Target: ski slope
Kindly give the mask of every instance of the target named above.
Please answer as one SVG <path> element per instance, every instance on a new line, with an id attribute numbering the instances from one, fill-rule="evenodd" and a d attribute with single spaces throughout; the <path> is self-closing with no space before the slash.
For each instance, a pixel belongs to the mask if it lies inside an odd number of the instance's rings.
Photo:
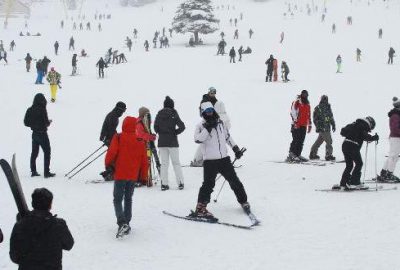
<path id="1" fill-rule="evenodd" d="M 28 202 L 34 188 L 46 187 L 54 193 L 53 212 L 66 220 L 75 239 L 75 247 L 69 252 L 64 252 L 63 269 L 194 269 L 266 269 L 353 270 L 398 269 L 400 246 L 398 227 L 400 219 L 399 191 L 356 193 L 325 193 L 313 191 L 319 188 L 327 188 L 339 183 L 344 164 L 327 165 L 323 167 L 280 164 L 269 162 L 283 160 L 287 155 L 291 139 L 289 110 L 292 101 L 302 89 L 308 89 L 312 109 L 318 104 L 321 94 L 329 96 L 338 129 L 360 117 L 371 116 L 376 120 L 376 131 L 381 138 L 376 155 L 377 170 L 381 169 L 389 146 L 387 139 L 389 134 L 387 113 L 392 107 L 392 97 L 400 94 L 398 89 L 399 65 L 397 57 L 392 66 L 386 64 L 389 47 L 400 50 L 400 38 L 397 27 L 400 22 L 400 4 L 393 0 L 389 1 L 345 0 L 326 1 L 328 11 L 325 22 L 321 23 L 323 1 L 313 0 L 319 9 L 307 16 L 305 0 L 256 2 L 248 0 L 214 1 L 215 5 L 225 4 L 225 9 L 214 10 L 228 45 L 226 49 L 251 46 L 253 54 L 243 56 L 243 62 L 229 64 L 229 56 L 216 56 L 220 31 L 202 37 L 205 45 L 193 48 L 185 47 L 191 35 L 173 35 L 169 48 L 144 50 L 143 43 L 147 39 L 151 45 L 155 30 L 168 29 L 180 0 L 164 0 L 138 8 L 123 8 L 104 1 L 86 1 L 81 10 L 91 22 L 92 31 L 72 31 L 72 20 L 65 20 L 65 11 L 59 2 L 38 2 L 33 5 L 28 29 L 24 28 L 24 18 L 10 18 L 7 29 L 0 29 L 0 36 L 8 53 L 9 65 L 0 64 L 0 143 L 0 157 L 10 159 L 15 152 L 21 180 Z M 185 190 L 177 190 L 173 173 L 170 167 L 170 191 L 162 192 L 159 187 L 136 189 L 133 199 L 132 234 L 121 241 L 114 239 L 117 227 L 112 201 L 112 184 L 85 184 L 86 180 L 97 179 L 104 166 L 102 157 L 70 181 L 62 176 L 100 145 L 98 137 L 105 116 L 120 99 L 128 105 L 125 115 L 137 116 L 140 106 L 147 106 L 154 116 L 162 107 L 165 96 L 170 95 L 187 129 L 179 136 L 181 163 L 189 164 L 197 147 L 193 140 L 194 127 L 199 122 L 198 107 L 201 97 L 211 85 L 217 89 L 217 98 L 224 102 L 232 123 L 231 134 L 239 146 L 249 149 L 238 164 L 244 164 L 237 172 L 245 187 L 253 210 L 263 224 L 250 231 L 179 220 L 162 214 L 162 209 L 184 216 L 195 207 L 198 190 L 202 182 L 202 168 L 184 168 Z M 24 58 L 28 51 L 34 59 L 48 57 L 52 62 L 48 65 L 61 73 L 63 88 L 59 90 L 56 103 L 47 105 L 49 118 L 53 120 L 49 130 L 52 151 L 51 170 L 58 174 L 55 179 L 31 178 L 29 164 L 32 132 L 23 125 L 23 117 L 35 94 L 41 92 L 50 100 L 50 85 L 35 85 L 36 74 L 34 64 L 30 73 L 26 72 Z M 10 234 L 15 221 L 16 207 L 4 177 L 0 175 L 0 224 L 6 240 L 0 246 L 0 269 L 17 269 L 8 256 Z M 217 203 L 210 202 L 209 210 L 222 221 L 248 225 L 249 221 L 237 203 L 233 193 L 226 185 Z M 290 67 L 290 83 L 265 83 L 266 67 L 264 63 L 271 53 L 277 57 L 279 66 L 284 59 Z M 106 70 L 105 79 L 98 79 L 95 64 L 111 47 L 125 53 L 129 63 L 112 66 Z M 72 52 L 68 50 L 68 41 L 73 34 L 78 55 L 83 47 L 90 56 L 86 58 L 78 57 L 78 76 L 70 77 Z M 367 161 L 366 179 L 375 175 L 375 149 L 371 144 Z M 334 155 L 342 161 L 341 144 L 343 139 L 337 130 L 333 135 Z M 315 127 L 306 137 L 303 154 L 308 157 L 311 146 L 317 137 Z M 228 19 L 238 17 L 242 11 L 245 19 L 238 21 L 239 40 L 233 40 L 234 27 L 230 26 Z M 103 31 L 99 33 L 94 16 L 96 11 L 112 15 L 112 20 L 101 20 Z M 282 16 L 287 10 L 286 2 L 297 3 L 298 9 L 293 16 Z M 343 57 L 342 74 L 336 74 L 336 58 L 339 53 Z M 19 31 L 41 32 L 41 37 L 19 37 Z M 127 35 L 135 42 L 131 53 L 123 44 Z M 362 63 L 356 63 L 356 48 L 362 49 Z M 55 57 L 53 45 L 57 39 L 60 44 L 59 55 Z M 41 152 L 37 160 L 38 170 L 42 173 L 43 157 Z M 17 47 L 14 52 L 8 52 L 8 44 L 14 39 Z M 213 199 L 222 183 L 220 178 L 212 195 Z M 346 25 L 346 18 L 351 14 L 354 25 Z M 138 40 L 133 39 L 133 28 L 139 29 Z M 278 44 L 282 30 L 285 34 L 284 44 Z M 247 38 L 250 27 L 255 31 L 252 39 Z M 378 28 L 383 28 L 383 39 L 378 39 Z M 331 34 L 332 23 L 336 23 L 337 33 Z M 322 158 L 325 153 L 324 144 L 318 153 Z M 64 18 L 66 27 L 60 30 L 60 21 Z M 78 14 L 68 11 L 68 15 L 77 18 Z"/>

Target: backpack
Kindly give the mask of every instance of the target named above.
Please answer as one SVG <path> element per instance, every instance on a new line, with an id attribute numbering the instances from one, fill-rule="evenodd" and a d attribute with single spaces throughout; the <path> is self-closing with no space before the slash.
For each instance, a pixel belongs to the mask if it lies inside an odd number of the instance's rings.
<path id="1" fill-rule="evenodd" d="M 348 137 L 350 135 L 351 131 L 352 130 L 355 123 L 352 123 L 347 125 L 341 129 L 340 135 L 344 137 Z"/>
<path id="2" fill-rule="evenodd" d="M 25 114 L 24 121 L 24 125 L 28 127 L 31 127 L 32 123 L 32 109 L 33 108 L 29 107 L 26 112 Z"/>

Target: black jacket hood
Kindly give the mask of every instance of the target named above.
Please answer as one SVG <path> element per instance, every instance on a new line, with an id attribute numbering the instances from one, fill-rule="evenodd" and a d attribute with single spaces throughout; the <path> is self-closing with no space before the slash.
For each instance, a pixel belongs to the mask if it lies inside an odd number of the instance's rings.
<path id="1" fill-rule="evenodd" d="M 47 104 L 47 101 L 45 97 L 42 93 L 37 93 L 39 94 L 36 94 L 33 101 L 33 105 L 36 106 L 44 106 L 44 108 Z"/>

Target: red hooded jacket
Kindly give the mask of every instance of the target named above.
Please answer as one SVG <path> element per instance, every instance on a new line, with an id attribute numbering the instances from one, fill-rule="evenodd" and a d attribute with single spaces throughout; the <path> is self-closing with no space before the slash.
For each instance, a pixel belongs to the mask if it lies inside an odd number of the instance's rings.
<path id="1" fill-rule="evenodd" d="M 123 122 L 122 129 L 122 133 L 114 135 L 112 139 L 105 158 L 105 167 L 113 166 L 115 170 L 114 173 L 114 180 L 126 180 L 137 181 L 139 176 L 139 172 L 140 166 L 142 159 L 142 143 L 137 140 L 136 131 L 136 125 L 137 119 L 133 117 L 127 116 Z"/>
<path id="2" fill-rule="evenodd" d="M 293 124 L 295 128 L 311 126 L 312 122 L 311 121 L 310 104 L 306 104 L 301 102 L 300 96 L 297 100 L 292 103 L 291 110 L 292 124 Z"/>

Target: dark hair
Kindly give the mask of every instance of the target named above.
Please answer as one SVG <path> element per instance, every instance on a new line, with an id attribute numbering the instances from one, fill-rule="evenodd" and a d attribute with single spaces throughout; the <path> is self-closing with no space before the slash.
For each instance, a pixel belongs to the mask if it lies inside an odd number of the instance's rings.
<path id="1" fill-rule="evenodd" d="M 53 200 L 53 195 L 48 189 L 44 188 L 36 188 L 32 194 L 32 207 L 36 210 L 50 210 L 51 205 Z"/>

